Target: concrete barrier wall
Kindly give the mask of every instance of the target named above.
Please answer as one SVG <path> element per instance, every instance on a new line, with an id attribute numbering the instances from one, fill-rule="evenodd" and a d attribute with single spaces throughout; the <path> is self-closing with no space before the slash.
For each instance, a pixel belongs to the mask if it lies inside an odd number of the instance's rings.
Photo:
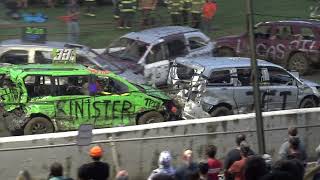
<path id="1" fill-rule="evenodd" d="M 130 179 L 146 179 L 150 172 L 157 167 L 158 154 L 163 150 L 170 150 L 174 159 L 174 164 L 177 165 L 181 163 L 181 152 L 186 148 L 191 148 L 194 152 L 196 161 L 204 159 L 204 152 L 206 144 L 215 144 L 218 148 L 218 158 L 223 159 L 226 152 L 234 146 L 235 135 L 239 133 L 245 133 L 254 150 L 257 150 L 256 129 L 254 114 L 248 114 L 223 117 L 180 121 L 136 126 L 94 130 L 93 144 L 99 144 L 105 148 L 104 160 L 108 162 L 112 165 L 111 171 L 113 177 L 115 173 L 115 166 L 112 160 L 112 156 L 109 137 L 115 141 L 120 167 L 129 171 Z M 83 163 L 91 161 L 87 153 L 89 146 L 81 147 L 76 146 L 76 138 L 77 132 L 64 132 L 51 134 L 0 138 L 0 179 L 14 179 L 20 169 L 28 169 L 36 179 L 45 179 L 48 174 L 50 164 L 56 161 L 61 162 L 64 166 L 65 170 L 65 174 L 76 177 L 77 168 Z M 290 110 L 264 113 L 264 121 L 267 152 L 276 158 L 279 147 L 283 143 L 287 136 L 287 128 L 294 125 L 299 127 L 299 134 L 302 138 L 311 157 L 315 156 L 314 150 L 320 142 L 320 108 L 314 108 L 312 109 Z"/>

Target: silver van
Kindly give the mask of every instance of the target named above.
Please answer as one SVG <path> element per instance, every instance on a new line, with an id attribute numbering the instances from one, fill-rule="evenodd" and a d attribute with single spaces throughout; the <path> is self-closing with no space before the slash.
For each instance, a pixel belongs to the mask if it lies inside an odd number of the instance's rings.
<path id="1" fill-rule="evenodd" d="M 171 83 L 179 88 L 184 89 L 184 95 L 193 100 L 198 97 L 200 105 L 204 111 L 209 113 L 212 116 L 221 116 L 234 114 L 254 112 L 254 108 L 253 91 L 251 78 L 250 59 L 239 57 L 199 57 L 191 59 L 183 58 L 178 58 L 170 71 Z M 309 108 L 318 106 L 320 96 L 319 91 L 320 85 L 316 83 L 299 78 L 297 74 L 289 72 L 282 67 L 266 61 L 258 60 L 259 72 L 259 79 L 261 94 L 261 107 L 263 111 L 272 111 L 288 109 L 303 108 Z"/>

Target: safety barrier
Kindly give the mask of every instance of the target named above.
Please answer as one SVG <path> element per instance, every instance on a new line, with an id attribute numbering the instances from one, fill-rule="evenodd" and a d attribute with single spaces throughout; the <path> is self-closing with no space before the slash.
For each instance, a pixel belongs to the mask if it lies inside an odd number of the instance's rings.
<path id="1" fill-rule="evenodd" d="M 197 161 L 205 159 L 204 152 L 207 144 L 215 144 L 218 148 L 218 158 L 223 160 L 225 153 L 235 145 L 235 135 L 239 133 L 245 133 L 253 149 L 257 151 L 257 143 L 255 131 L 256 127 L 255 123 L 254 114 L 245 114 L 222 117 L 179 121 L 126 127 L 122 127 L 103 129 L 97 129 L 93 131 L 93 144 L 100 144 L 105 150 L 103 159 L 111 164 L 111 174 L 114 176 L 117 164 L 122 169 L 128 170 L 130 175 L 130 179 L 145 179 L 153 169 L 157 167 L 158 155 L 163 150 L 169 150 L 172 154 L 174 159 L 173 163 L 177 165 L 181 163 L 181 153 L 186 148 L 191 148 Z M 72 177 L 76 176 L 77 168 L 82 164 L 90 161 L 87 152 L 90 146 L 77 146 L 76 142 L 77 132 L 68 132 L 38 135 L 11 137 L 6 137 L 0 138 L 0 179 L 14 179 L 18 172 L 23 169 L 29 170 L 36 179 L 43 179 L 47 177 L 49 170 L 50 164 L 56 161 L 61 162 L 64 166 L 65 170 L 65 174 Z M 320 108 L 312 108 L 310 109 L 303 109 L 269 112 L 263 113 L 267 152 L 276 159 L 278 150 L 280 146 L 286 139 L 288 126 L 297 126 L 299 129 L 299 134 L 304 142 L 311 159 L 315 156 L 314 150 L 320 142 L 319 136 L 320 128 Z M 112 150 L 115 150 L 117 156 L 112 156 Z M 113 143 L 115 148 L 110 148 Z"/>

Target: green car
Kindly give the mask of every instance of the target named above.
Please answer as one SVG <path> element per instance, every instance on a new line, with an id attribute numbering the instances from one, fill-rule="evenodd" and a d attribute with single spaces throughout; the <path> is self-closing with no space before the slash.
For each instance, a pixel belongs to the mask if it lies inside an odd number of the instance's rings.
<path id="1" fill-rule="evenodd" d="M 49 64 L 43 65 L 32 64 L 28 65 L 16 65 L 0 67 L 0 81 L 1 113 L 8 129 L 13 135 L 49 133 L 53 132 L 74 130 L 78 129 L 81 124 L 93 124 L 95 128 L 112 127 L 160 122 L 179 119 L 181 112 L 171 98 L 159 90 L 148 86 L 133 84 L 118 76 L 111 72 L 87 68 L 81 65 L 59 64 Z"/>

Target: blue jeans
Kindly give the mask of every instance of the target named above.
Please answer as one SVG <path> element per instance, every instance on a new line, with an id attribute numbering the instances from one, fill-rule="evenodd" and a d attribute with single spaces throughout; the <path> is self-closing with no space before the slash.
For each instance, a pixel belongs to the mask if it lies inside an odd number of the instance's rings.
<path id="1" fill-rule="evenodd" d="M 68 29 L 68 42 L 75 43 L 77 43 L 79 39 L 80 29 L 78 21 L 71 21 L 67 23 Z"/>

